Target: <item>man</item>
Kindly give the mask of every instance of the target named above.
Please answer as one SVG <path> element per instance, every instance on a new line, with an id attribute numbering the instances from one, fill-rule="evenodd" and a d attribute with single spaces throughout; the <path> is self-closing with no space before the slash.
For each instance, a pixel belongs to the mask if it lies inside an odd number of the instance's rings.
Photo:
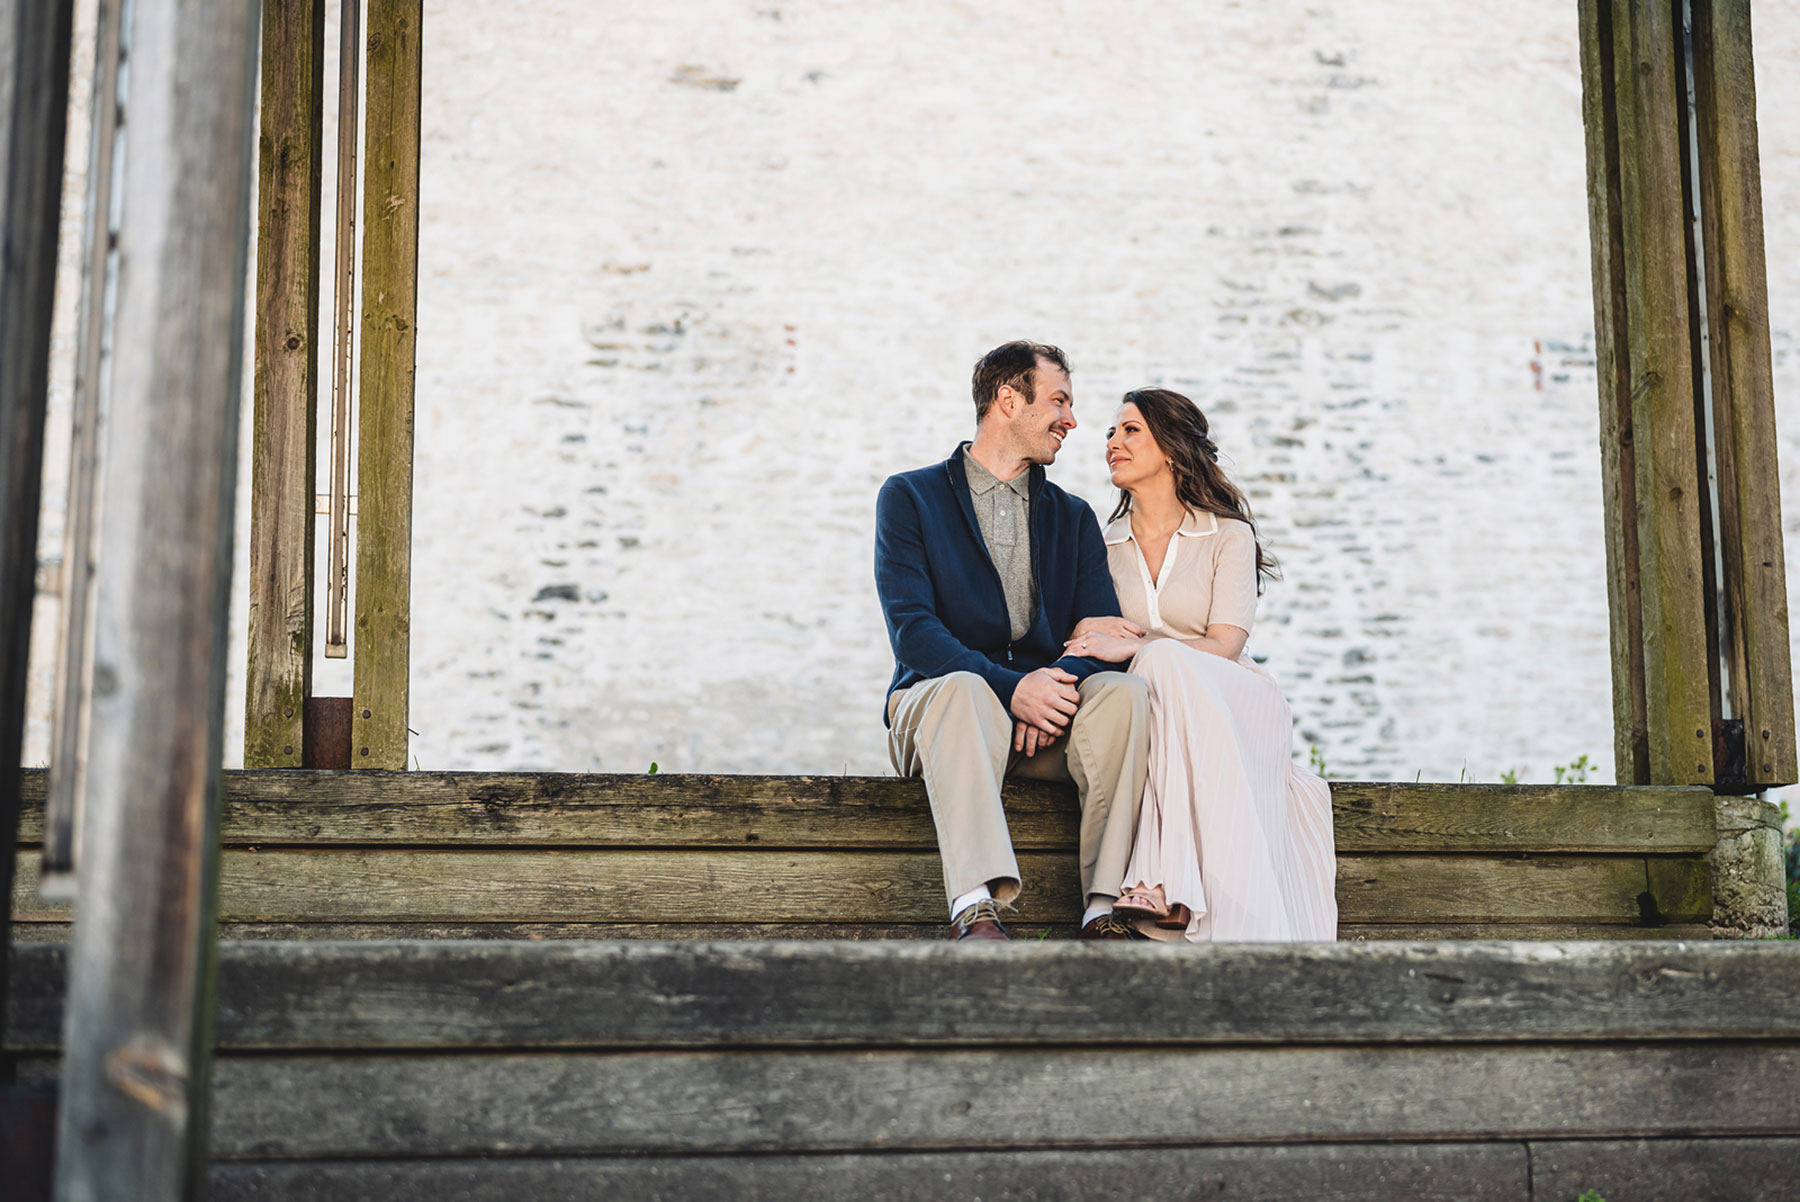
<path id="1" fill-rule="evenodd" d="M 1001 802 L 1001 783 L 1008 769 L 1043 779 L 1074 779 L 1081 799 L 1080 862 L 1084 938 L 1144 938 L 1110 912 L 1131 848 L 1146 777 L 1148 704 L 1144 682 L 1099 661 L 1065 654 L 1064 643 L 1081 618 L 1120 614 L 1099 525 L 1089 505 L 1046 480 L 1044 471 L 1076 424 L 1066 357 L 1055 347 L 1020 341 L 1000 346 L 979 360 L 972 379 L 978 429 L 946 462 L 888 478 L 877 500 L 875 576 L 897 665 L 887 701 L 890 753 L 898 773 L 925 778 L 938 837 L 955 939 L 1008 939 L 997 910 L 1017 898 L 1022 885 Z"/>

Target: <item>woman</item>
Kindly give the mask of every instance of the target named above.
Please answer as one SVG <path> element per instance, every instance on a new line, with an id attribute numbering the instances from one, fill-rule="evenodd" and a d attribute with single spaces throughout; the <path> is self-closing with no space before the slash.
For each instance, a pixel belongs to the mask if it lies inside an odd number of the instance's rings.
<path id="1" fill-rule="evenodd" d="M 1139 930 L 1183 932 L 1189 941 L 1327 940 L 1336 938 L 1335 861 L 1329 789 L 1322 779 L 1291 764 L 1292 715 L 1274 680 L 1245 651 L 1262 579 L 1274 574 L 1243 495 L 1221 470 L 1205 417 L 1188 398 L 1161 388 L 1127 393 L 1106 442 L 1108 467 L 1121 496 L 1104 536 L 1123 618 L 1084 621 L 1068 642 L 1075 653 L 1122 663 L 1149 684 L 1151 711 L 1149 774 L 1134 850 L 1114 912 L 1138 921 Z"/>

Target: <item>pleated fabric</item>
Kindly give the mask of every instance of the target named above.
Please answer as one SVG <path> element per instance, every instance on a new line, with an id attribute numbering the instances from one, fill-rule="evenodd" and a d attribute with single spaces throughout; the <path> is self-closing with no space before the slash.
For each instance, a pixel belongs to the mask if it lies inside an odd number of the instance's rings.
<path id="1" fill-rule="evenodd" d="M 1273 677 L 1244 654 L 1233 662 L 1166 637 L 1149 641 L 1128 667 L 1149 685 L 1151 735 L 1147 783 L 1134 850 L 1121 887 L 1162 884 L 1169 902 L 1187 904 L 1196 916 L 1185 932 L 1164 931 L 1145 921 L 1138 924 L 1149 935 L 1195 941 L 1317 941 L 1337 938 L 1336 860 L 1329 789 L 1323 778 L 1292 765 L 1292 714 Z"/>

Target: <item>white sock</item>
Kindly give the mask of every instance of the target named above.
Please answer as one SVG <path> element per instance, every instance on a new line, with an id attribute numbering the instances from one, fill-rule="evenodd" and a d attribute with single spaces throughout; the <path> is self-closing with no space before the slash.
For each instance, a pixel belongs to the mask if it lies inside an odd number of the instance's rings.
<path id="1" fill-rule="evenodd" d="M 991 899 L 992 895 L 988 886 L 984 884 L 958 897 L 951 904 L 951 915 L 952 919 L 977 902 Z"/>
<path id="2" fill-rule="evenodd" d="M 1091 900 L 1084 913 L 1082 920 L 1083 928 L 1098 917 L 1112 913 L 1115 899 L 1105 895 L 1091 895 Z"/>

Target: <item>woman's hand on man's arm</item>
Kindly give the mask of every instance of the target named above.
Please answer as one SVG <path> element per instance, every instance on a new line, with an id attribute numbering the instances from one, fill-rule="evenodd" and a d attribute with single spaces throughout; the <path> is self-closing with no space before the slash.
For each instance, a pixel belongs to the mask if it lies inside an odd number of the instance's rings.
<path id="1" fill-rule="evenodd" d="M 1065 643 L 1065 650 L 1068 654 L 1090 658 L 1112 663 L 1122 663 L 1130 660 L 1147 640 L 1141 635 L 1102 633 L 1082 634 L 1078 632 Z"/>
<path id="2" fill-rule="evenodd" d="M 1096 616 L 1082 619 L 1070 634 L 1068 643 L 1072 644 L 1085 636 L 1104 635 L 1132 638 L 1141 638 L 1147 631 L 1121 617 L 1105 616 Z"/>

